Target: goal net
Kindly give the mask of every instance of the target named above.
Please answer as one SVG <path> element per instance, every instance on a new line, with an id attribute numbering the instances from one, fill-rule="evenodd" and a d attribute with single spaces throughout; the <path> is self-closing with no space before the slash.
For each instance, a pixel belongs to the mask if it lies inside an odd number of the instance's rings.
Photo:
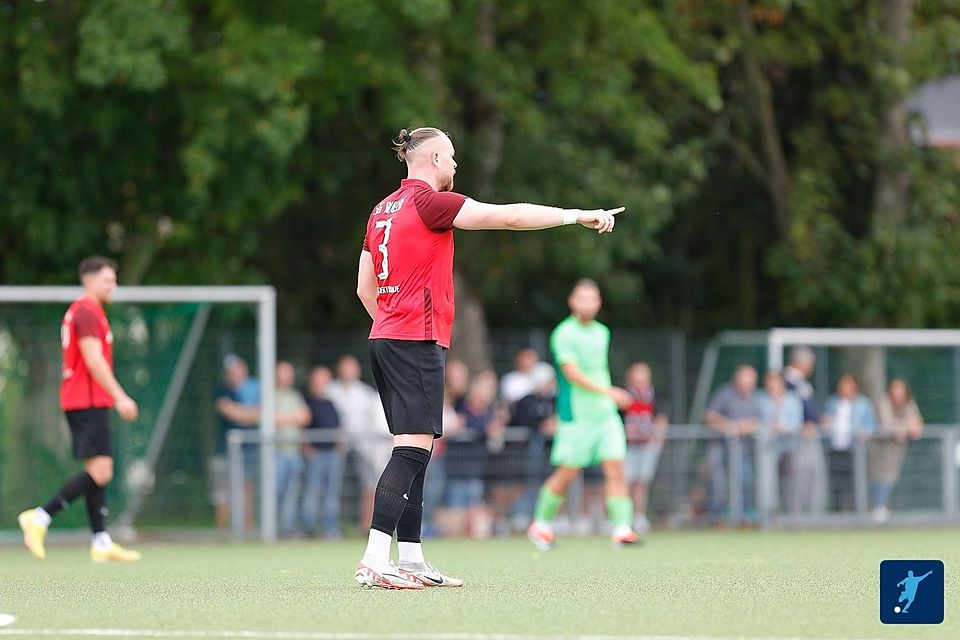
<path id="1" fill-rule="evenodd" d="M 222 380 L 222 364 L 227 354 L 236 354 L 248 361 L 251 375 L 260 379 L 261 415 L 260 433 L 265 436 L 273 431 L 275 344 L 275 291 L 270 287 L 118 287 L 108 314 L 115 337 L 115 374 L 125 389 L 140 405 L 140 417 L 130 425 L 113 415 L 115 471 L 108 493 L 112 529 L 152 526 L 177 527 L 211 526 L 215 521 L 209 462 L 218 452 L 219 421 L 213 400 Z M 66 307 L 82 293 L 78 287 L 0 287 L 0 522 L 14 522 L 18 510 L 46 501 L 80 464 L 73 460 L 67 426 L 59 405 L 61 355 L 60 326 Z M 259 504 L 257 523 L 264 539 L 275 538 L 275 501 L 263 498 L 274 494 L 273 458 L 270 444 L 264 444 L 257 469 Z M 58 515 L 58 525 L 82 527 L 86 524 L 85 509 L 73 508 Z"/>

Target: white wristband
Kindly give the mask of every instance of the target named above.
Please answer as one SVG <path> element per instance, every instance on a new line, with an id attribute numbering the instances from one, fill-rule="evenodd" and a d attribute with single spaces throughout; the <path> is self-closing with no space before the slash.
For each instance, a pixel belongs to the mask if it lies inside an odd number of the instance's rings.
<path id="1" fill-rule="evenodd" d="M 562 225 L 569 225 L 578 223 L 579 214 L 579 210 L 564 210 Z"/>

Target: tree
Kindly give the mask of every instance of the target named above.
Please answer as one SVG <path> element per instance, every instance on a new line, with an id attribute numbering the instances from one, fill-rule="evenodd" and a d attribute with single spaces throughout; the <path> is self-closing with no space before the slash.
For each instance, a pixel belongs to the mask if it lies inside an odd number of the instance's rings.
<path id="1" fill-rule="evenodd" d="M 320 42 L 279 24 L 256 28 L 226 3 L 218 3 L 216 13 L 200 1 L 186 5 L 153 0 L 133 3 L 119 0 L 4 4 L 5 18 L 0 24 L 1 72 L 4 99 L 0 103 L 0 145 L 6 151 L 0 158 L 0 244 L 0 277 L 12 282 L 70 282 L 79 257 L 96 251 L 120 257 L 122 282 L 231 282 L 251 275 L 249 259 L 260 251 L 254 231 L 267 219 L 277 216 L 302 190 L 284 171 L 293 150 L 305 137 L 310 110 L 297 91 L 298 83 L 317 71 Z"/>
<path id="2" fill-rule="evenodd" d="M 949 257 L 957 252 L 957 234 L 947 232 L 956 216 L 956 165 L 943 154 L 908 143 L 906 97 L 921 83 L 957 68 L 958 9 L 938 2 L 882 0 L 836 3 L 740 2 L 685 4 L 674 36 L 691 56 L 716 59 L 725 108 L 718 114 L 700 114 L 712 145 L 707 154 L 710 178 L 690 209 L 684 207 L 666 231 L 665 252 L 692 256 L 664 273 L 669 282 L 660 296 L 681 290 L 693 309 L 709 308 L 716 326 L 768 326 L 772 324 L 827 326 L 948 326 L 958 315 L 960 271 Z M 738 247 L 738 263 L 729 259 L 731 246 Z M 705 327 L 702 317 L 690 323 Z"/>
<path id="3" fill-rule="evenodd" d="M 367 2 L 328 6 L 320 28 L 327 62 L 317 83 L 336 95 L 317 114 L 296 165 L 304 171 L 301 181 L 313 185 L 273 230 L 285 239 L 274 249 L 279 259 L 269 270 L 274 281 L 287 282 L 291 291 L 302 270 L 286 268 L 290 256 L 304 256 L 303 268 L 318 258 L 321 272 L 337 281 L 355 278 L 356 255 L 348 250 L 345 260 L 334 247 L 357 247 L 370 207 L 403 176 L 404 167 L 390 164 L 386 142 L 402 127 L 439 123 L 451 132 L 461 161 L 456 186 L 476 198 L 496 202 L 521 200 L 591 207 L 621 203 L 628 207 L 619 232 L 603 239 L 565 229 L 535 234 L 487 233 L 458 235 L 459 322 L 454 335 L 482 343 L 484 318 L 499 325 L 554 322 L 563 316 L 569 284 L 582 275 L 598 277 L 621 321 L 635 322 L 643 285 L 636 270 L 640 259 L 656 254 L 652 233 L 669 218 L 676 204 L 692 197 L 706 172 L 699 158 L 700 141 L 682 135 L 679 129 L 695 102 L 707 110 L 720 108 L 716 79 L 710 64 L 691 60 L 672 43 L 660 17 L 640 3 L 587 4 L 570 2 L 550 7 L 537 3 L 474 2 L 427 2 L 413 12 L 394 6 L 373 10 Z M 362 323 L 351 289 L 301 288 L 286 310 L 300 319 L 322 315 L 327 323 Z M 299 243 L 310 237 L 321 237 L 321 251 L 298 252 Z M 400 47 L 390 34 L 406 34 Z M 484 366 L 483 357 L 476 356 L 473 365 Z M 669 106 L 661 115 L 658 100 Z M 314 143 L 326 151 L 317 155 Z"/>
<path id="4" fill-rule="evenodd" d="M 566 290 L 577 276 L 597 277 L 607 296 L 606 319 L 617 324 L 673 325 L 696 331 L 781 324 L 902 326 L 953 324 L 960 315 L 956 253 L 957 167 L 939 153 L 909 144 L 904 99 L 920 82 L 959 70 L 960 10 L 934 0 L 865 0 L 831 3 L 676 0 L 603 3 L 470 0 L 356 1 L 235 0 L 24 2 L 2 1 L 0 27 L 0 278 L 9 282 L 71 282 L 78 258 L 95 251 L 118 256 L 125 282 L 272 282 L 279 287 L 282 326 L 365 326 L 352 286 L 366 216 L 377 198 L 394 187 L 404 168 L 390 159 L 388 141 L 400 127 L 435 123 L 451 131 L 462 163 L 456 186 L 481 200 L 546 202 L 569 206 L 627 205 L 617 233 L 599 238 L 565 229 L 535 234 L 459 234 L 457 262 L 465 315 L 479 319 L 461 334 L 477 340 L 484 324 L 550 324 L 563 315 Z"/>

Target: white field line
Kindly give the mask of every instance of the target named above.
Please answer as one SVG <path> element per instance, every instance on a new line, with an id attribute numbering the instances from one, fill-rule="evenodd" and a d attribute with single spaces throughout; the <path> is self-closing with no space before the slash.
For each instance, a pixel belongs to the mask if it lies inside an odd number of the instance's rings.
<path id="1" fill-rule="evenodd" d="M 4 628 L 0 630 L 0 636 L 21 637 L 54 636 L 85 637 L 162 638 L 202 638 L 272 640 L 409 640 L 410 634 L 398 634 L 338 632 L 255 631 L 251 630 L 149 630 L 127 629 L 31 629 Z M 791 637 L 717 636 L 637 635 L 544 635 L 485 633 L 417 634 L 418 640 L 811 640 L 807 638 Z"/>

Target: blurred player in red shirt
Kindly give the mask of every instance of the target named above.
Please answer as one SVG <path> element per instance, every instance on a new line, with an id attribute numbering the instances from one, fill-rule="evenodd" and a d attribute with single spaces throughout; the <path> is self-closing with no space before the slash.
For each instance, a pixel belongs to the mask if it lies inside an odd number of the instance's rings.
<path id="1" fill-rule="evenodd" d="M 106 514 L 106 487 L 113 477 L 113 460 L 109 410 L 115 408 L 125 421 L 134 421 L 138 415 L 138 405 L 124 391 L 113 374 L 113 335 L 104 308 L 110 302 L 117 285 L 117 264 L 109 259 L 93 255 L 80 263 L 78 271 L 84 292 L 67 310 L 61 326 L 61 339 L 63 355 L 60 401 L 70 429 L 74 457 L 84 462 L 84 471 L 67 481 L 45 505 L 24 511 L 18 517 L 26 546 L 36 558 L 45 558 L 44 539 L 52 517 L 82 495 L 86 498 L 87 509 L 92 532 L 91 559 L 96 562 L 127 562 L 140 560 L 140 553 L 122 548 L 112 541 L 105 528 Z"/>

